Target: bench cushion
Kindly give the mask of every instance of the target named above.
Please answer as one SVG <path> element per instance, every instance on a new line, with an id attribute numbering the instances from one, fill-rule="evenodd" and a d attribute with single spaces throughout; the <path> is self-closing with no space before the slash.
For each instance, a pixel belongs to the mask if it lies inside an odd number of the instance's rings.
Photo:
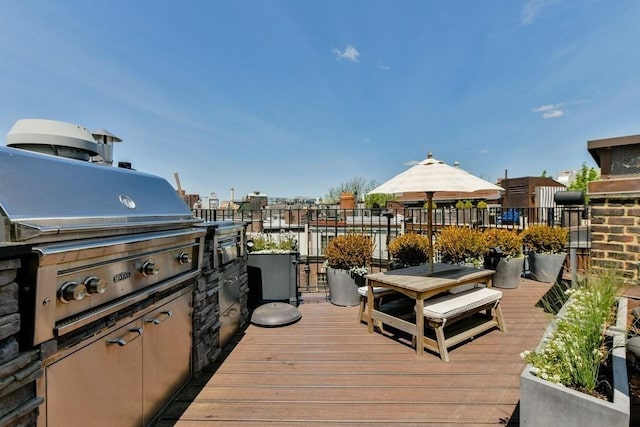
<path id="1" fill-rule="evenodd" d="M 476 288 L 455 294 L 450 294 L 430 300 L 426 300 L 423 311 L 425 317 L 432 319 L 448 319 L 499 300 L 502 298 L 502 292 L 491 288 Z"/>
<path id="2" fill-rule="evenodd" d="M 390 289 L 383 287 L 375 287 L 373 288 L 374 296 L 380 294 L 391 291 Z M 360 296 L 366 297 L 368 293 L 368 288 L 367 286 L 363 286 L 358 288 L 358 292 Z"/>

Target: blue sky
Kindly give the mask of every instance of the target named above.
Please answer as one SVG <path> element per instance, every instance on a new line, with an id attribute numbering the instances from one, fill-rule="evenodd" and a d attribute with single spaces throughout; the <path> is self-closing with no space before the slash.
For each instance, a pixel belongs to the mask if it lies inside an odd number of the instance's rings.
<path id="1" fill-rule="evenodd" d="M 640 133 L 640 2 L 635 0 L 595 1 L 534 0 L 526 1 L 297 0 L 197 1 L 0 1 L 0 140 L 19 118 L 42 118 L 76 123 L 92 130 L 104 128 L 125 140 L 115 146 L 114 161 L 130 161 L 136 169 L 164 177 L 175 186 L 173 174 L 178 171 L 184 190 L 204 196 L 214 191 L 224 201 L 234 186 L 236 199 L 256 190 L 274 197 L 320 197 L 354 176 L 383 183 L 429 153 L 449 164 L 459 161 L 463 169 L 494 182 L 508 171 L 509 177 L 549 174 L 595 164 L 587 152 L 587 140 Z"/>

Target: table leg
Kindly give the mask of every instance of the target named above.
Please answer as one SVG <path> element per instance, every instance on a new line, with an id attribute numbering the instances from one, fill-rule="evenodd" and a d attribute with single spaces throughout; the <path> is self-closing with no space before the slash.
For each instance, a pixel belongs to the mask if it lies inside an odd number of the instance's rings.
<path id="1" fill-rule="evenodd" d="M 423 340 L 424 342 L 424 315 L 423 311 L 424 303 L 424 299 L 420 298 L 416 298 L 416 336 L 415 334 L 416 342 L 416 353 L 419 355 L 423 355 L 424 351 Z"/>
<path id="2" fill-rule="evenodd" d="M 374 322 L 372 316 L 373 307 L 374 301 L 374 296 L 373 285 L 371 280 L 367 280 L 367 287 L 368 285 L 367 294 L 367 306 L 368 320 L 367 318 L 368 326 L 368 332 L 373 334 L 374 330 Z"/>

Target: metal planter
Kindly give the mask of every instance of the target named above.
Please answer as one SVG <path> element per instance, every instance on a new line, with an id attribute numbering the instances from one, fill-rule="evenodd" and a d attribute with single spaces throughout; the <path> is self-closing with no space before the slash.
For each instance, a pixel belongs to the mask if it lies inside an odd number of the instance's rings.
<path id="1" fill-rule="evenodd" d="M 327 267 L 327 281 L 330 293 L 330 300 L 334 305 L 345 306 L 354 306 L 360 304 L 360 296 L 358 293 L 358 286 L 364 286 L 364 278 L 359 278 L 359 281 L 347 270 L 331 268 Z"/>

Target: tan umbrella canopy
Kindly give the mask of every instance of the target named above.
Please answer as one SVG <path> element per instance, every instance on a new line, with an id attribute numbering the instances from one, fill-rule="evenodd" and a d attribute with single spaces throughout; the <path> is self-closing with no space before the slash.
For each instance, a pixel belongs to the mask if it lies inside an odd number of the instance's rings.
<path id="1" fill-rule="evenodd" d="M 449 199 L 481 197 L 490 198 L 503 192 L 503 188 L 468 173 L 458 167 L 453 167 L 433 158 L 430 152 L 426 159 L 399 174 L 372 190 L 368 194 L 397 194 L 421 192 L 426 194 L 428 205 L 428 218 L 427 222 L 429 238 L 429 255 L 431 272 L 433 270 L 432 220 L 432 199 Z"/>

